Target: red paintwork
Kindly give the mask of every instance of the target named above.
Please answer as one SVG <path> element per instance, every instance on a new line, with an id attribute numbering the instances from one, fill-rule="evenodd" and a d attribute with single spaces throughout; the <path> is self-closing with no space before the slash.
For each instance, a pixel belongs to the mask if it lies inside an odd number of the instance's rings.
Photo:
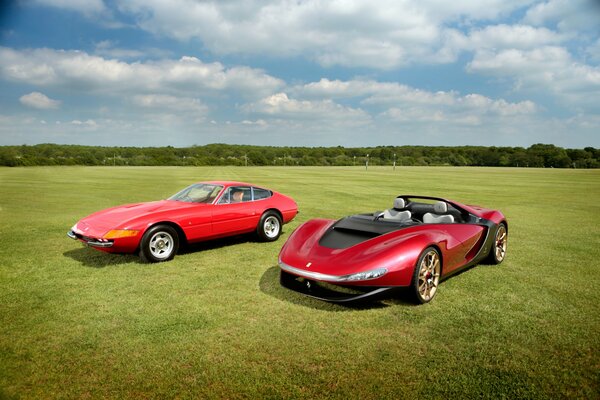
<path id="1" fill-rule="evenodd" d="M 273 195 L 270 198 L 240 203 L 226 204 L 208 204 L 166 200 L 123 205 L 103 210 L 92 214 L 80 220 L 75 226 L 75 232 L 94 239 L 101 239 L 111 230 L 119 229 L 128 230 L 139 230 L 139 235 L 132 237 L 115 239 L 112 247 L 98 249 L 106 252 L 123 253 L 133 253 L 137 250 L 144 232 L 150 227 L 160 223 L 165 223 L 177 226 L 185 235 L 181 240 L 189 243 L 252 232 L 256 230 L 260 218 L 265 211 L 272 209 L 279 211 L 284 224 L 289 222 L 297 215 L 298 207 L 294 200 L 282 194 L 272 191 Z M 216 198 L 214 203 L 218 201 L 221 194 L 231 186 L 251 186 L 256 188 L 265 189 L 259 186 L 242 182 L 220 181 L 211 181 L 206 183 L 223 185 L 223 189 Z"/>
<path id="2" fill-rule="evenodd" d="M 319 245 L 319 241 L 323 235 L 336 221 L 324 219 L 313 219 L 303 224 L 292 233 L 280 252 L 279 262 L 307 272 L 338 276 L 347 275 L 385 267 L 389 271 L 380 278 L 363 281 L 347 281 L 343 285 L 366 286 L 410 286 L 416 264 L 421 253 L 429 246 L 435 246 L 440 250 L 442 259 L 442 277 L 447 276 L 473 261 L 483 243 L 488 227 L 478 224 L 461 223 L 445 224 L 423 224 L 405 228 L 378 236 L 344 249 L 333 249 Z M 458 208 L 462 208 L 475 216 L 488 219 L 497 224 L 506 220 L 500 211 L 490 210 L 475 206 L 468 206 L 448 200 L 443 200 Z"/>

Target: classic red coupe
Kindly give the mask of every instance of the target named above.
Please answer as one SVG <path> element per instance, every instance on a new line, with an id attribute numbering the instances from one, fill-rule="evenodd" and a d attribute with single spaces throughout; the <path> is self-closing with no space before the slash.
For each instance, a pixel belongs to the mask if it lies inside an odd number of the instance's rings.
<path id="1" fill-rule="evenodd" d="M 103 210 L 90 215 L 77 222 L 67 234 L 71 238 L 102 251 L 114 253 L 139 253 L 142 260 L 150 262 L 160 262 L 172 259 L 178 251 L 180 244 L 195 242 L 254 232 L 264 241 L 275 241 L 280 237 L 282 225 L 291 221 L 299 211 L 295 201 L 289 197 L 265 188 L 242 182 L 212 181 L 192 184 L 166 200 L 124 205 Z"/>

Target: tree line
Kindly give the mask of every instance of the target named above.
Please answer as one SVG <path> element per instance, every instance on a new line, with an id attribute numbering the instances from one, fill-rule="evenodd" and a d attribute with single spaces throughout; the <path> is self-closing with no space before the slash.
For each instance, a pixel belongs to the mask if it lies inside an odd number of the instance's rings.
<path id="1" fill-rule="evenodd" d="M 535 144 L 527 148 L 515 147 L 455 146 L 451 147 L 437 146 L 383 146 L 354 148 L 336 147 L 284 147 L 218 144 L 180 148 L 170 147 L 110 147 L 52 144 L 0 146 L 0 165 L 12 167 L 21 166 L 80 165 L 97 166 L 206 166 L 210 165 L 259 166 L 273 165 L 278 166 L 351 166 L 370 165 L 427 166 L 481 166 L 571 168 L 600 168 L 600 150 L 590 146 L 583 149 L 567 149 L 549 144 Z"/>

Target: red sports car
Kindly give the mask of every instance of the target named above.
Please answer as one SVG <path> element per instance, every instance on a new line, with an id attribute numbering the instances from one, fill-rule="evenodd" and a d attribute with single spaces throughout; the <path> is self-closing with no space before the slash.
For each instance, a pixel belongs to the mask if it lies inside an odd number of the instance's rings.
<path id="1" fill-rule="evenodd" d="M 124 205 L 100 211 L 82 219 L 73 226 L 67 235 L 71 238 L 103 251 L 117 253 L 138 253 L 143 260 L 151 262 L 158 262 L 172 259 L 177 252 L 180 244 L 189 243 L 246 233 L 255 232 L 263 241 L 276 241 L 280 235 L 282 225 L 289 222 L 297 215 L 298 207 L 294 200 L 280 193 L 243 182 L 212 181 L 193 184 L 167 199 L 153 202 Z"/>
<path id="2" fill-rule="evenodd" d="M 439 281 L 467 267 L 487 259 L 491 264 L 499 264 L 504 260 L 507 248 L 508 227 L 506 219 L 500 211 L 471 206 L 440 198 L 424 196 L 402 195 L 395 199 L 393 208 L 373 213 L 353 215 L 339 220 L 315 219 L 308 221 L 295 230 L 284 245 L 279 255 L 280 277 L 282 285 L 313 297 L 332 302 L 354 301 L 401 287 L 408 287 L 417 304 L 429 302 L 436 294 Z"/>

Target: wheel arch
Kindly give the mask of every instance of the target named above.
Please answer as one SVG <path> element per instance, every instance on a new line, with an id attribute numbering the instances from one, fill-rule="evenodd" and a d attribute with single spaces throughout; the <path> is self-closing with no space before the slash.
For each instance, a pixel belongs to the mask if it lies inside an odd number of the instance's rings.
<path id="1" fill-rule="evenodd" d="M 270 212 L 274 212 L 278 215 L 283 225 L 283 216 L 280 210 L 276 208 L 272 207 L 267 209 L 266 209 L 262 212 L 261 217 L 266 213 Z"/>
<path id="2" fill-rule="evenodd" d="M 176 230 L 176 231 L 178 235 L 180 244 L 187 244 L 187 238 L 184 231 L 183 230 L 180 225 L 172 221 L 166 220 L 167 221 L 163 221 L 155 222 L 153 223 L 148 225 L 144 231 L 143 230 L 142 236 L 150 229 L 156 226 L 161 225 L 166 225 L 171 227 Z M 141 240 L 139 245 L 138 243 L 138 251 L 141 244 Z"/>

